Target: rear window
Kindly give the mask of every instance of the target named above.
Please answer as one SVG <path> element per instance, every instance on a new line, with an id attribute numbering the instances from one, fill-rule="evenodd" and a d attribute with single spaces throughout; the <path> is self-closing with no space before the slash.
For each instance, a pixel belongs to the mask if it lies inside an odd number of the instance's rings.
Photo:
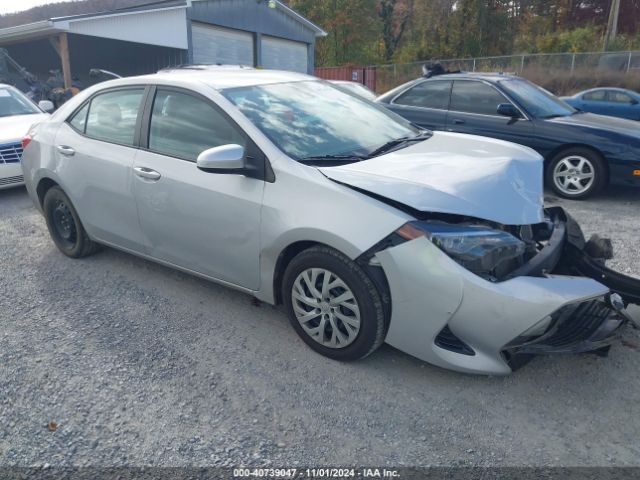
<path id="1" fill-rule="evenodd" d="M 445 110 L 448 108 L 451 85 L 451 81 L 433 81 L 422 83 L 410 89 L 396 99 L 393 103 L 395 104 L 419 107 Z"/>
<path id="2" fill-rule="evenodd" d="M 583 95 L 583 99 L 587 101 L 606 101 L 606 91 L 604 90 L 597 90 L 599 91 L 595 91 L 589 92 Z"/>
<path id="3" fill-rule="evenodd" d="M 136 88 L 111 91 L 97 95 L 91 100 L 84 130 L 87 135 L 97 139 L 128 146 L 133 146 L 138 113 L 145 88 Z M 71 123 L 77 118 L 77 127 L 80 131 L 82 125 L 81 110 L 73 119 Z"/>

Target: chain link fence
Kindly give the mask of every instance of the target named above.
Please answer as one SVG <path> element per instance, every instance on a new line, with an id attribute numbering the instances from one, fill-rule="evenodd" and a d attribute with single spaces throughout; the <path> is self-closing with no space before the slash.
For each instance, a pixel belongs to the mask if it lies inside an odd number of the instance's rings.
<path id="1" fill-rule="evenodd" d="M 438 60 L 444 68 L 450 70 L 461 70 L 471 72 L 501 72 L 518 74 L 528 78 L 533 77 L 538 80 L 542 75 L 555 75 L 560 74 L 581 76 L 599 74 L 615 74 L 619 76 L 630 74 L 640 75 L 640 51 L 620 52 L 557 53 L 541 54 L 532 54 L 456 59 Z M 380 93 L 384 92 L 396 86 L 416 78 L 422 75 L 422 67 L 426 61 L 403 64 L 381 65 L 375 67 L 376 73 L 376 79 L 375 90 Z"/>

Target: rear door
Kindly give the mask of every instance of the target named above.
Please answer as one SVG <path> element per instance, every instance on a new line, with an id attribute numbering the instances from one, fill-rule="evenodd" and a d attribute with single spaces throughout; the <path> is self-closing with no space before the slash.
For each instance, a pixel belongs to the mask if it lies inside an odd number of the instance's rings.
<path id="1" fill-rule="evenodd" d="M 581 107 L 584 111 L 598 114 L 607 115 L 612 114 L 612 109 L 608 97 L 608 91 L 604 89 L 600 89 L 589 91 L 583 94 L 581 100 Z"/>
<path id="2" fill-rule="evenodd" d="M 144 251 L 144 241 L 136 210 L 132 181 L 132 172 L 142 108 L 142 101 L 145 91 L 145 86 L 111 89 L 98 93 L 78 109 L 58 130 L 55 141 L 58 169 L 62 172 L 65 183 L 63 187 L 73 203 L 87 231 L 93 238 L 135 251 Z"/>
<path id="3" fill-rule="evenodd" d="M 446 126 L 447 111 L 452 82 L 445 80 L 425 80 L 402 93 L 393 99 L 387 107 L 417 125 L 433 130 L 444 130 Z"/>
<path id="4" fill-rule="evenodd" d="M 149 254 L 160 260 L 236 285 L 257 290 L 259 279 L 260 220 L 264 181 L 239 174 L 209 173 L 199 170 L 196 165 L 197 156 L 206 149 L 227 144 L 239 144 L 245 147 L 247 158 L 257 159 L 261 155 L 246 134 L 219 108 L 208 99 L 188 90 L 158 87 L 148 103 L 143 137 L 141 141 L 142 147 L 135 159 L 133 183 L 141 225 L 150 247 Z"/>
<path id="5" fill-rule="evenodd" d="M 452 88 L 449 111 L 447 117 L 447 131 L 479 135 L 500 139 L 530 146 L 533 129 L 532 122 L 528 120 L 522 112 L 520 118 L 511 118 L 497 113 L 498 105 L 512 102 L 492 85 L 481 80 L 455 80 Z"/>

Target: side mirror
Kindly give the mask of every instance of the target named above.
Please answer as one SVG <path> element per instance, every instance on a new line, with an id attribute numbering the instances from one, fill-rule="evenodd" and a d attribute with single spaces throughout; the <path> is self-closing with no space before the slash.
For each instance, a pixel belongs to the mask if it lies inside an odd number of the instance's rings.
<path id="1" fill-rule="evenodd" d="M 632 98 L 630 102 L 631 105 L 636 105 L 640 102 L 637 99 L 633 98 Z"/>
<path id="2" fill-rule="evenodd" d="M 207 149 L 198 155 L 196 164 L 199 169 L 211 173 L 240 173 L 245 167 L 245 148 L 236 144 L 229 144 Z"/>
<path id="3" fill-rule="evenodd" d="M 497 111 L 498 114 L 512 118 L 521 118 L 521 115 L 519 111 L 513 104 L 509 103 L 498 104 Z"/>
<path id="4" fill-rule="evenodd" d="M 48 113 L 51 113 L 55 108 L 54 103 L 48 100 L 40 100 L 38 104 L 39 108 L 44 111 Z"/>

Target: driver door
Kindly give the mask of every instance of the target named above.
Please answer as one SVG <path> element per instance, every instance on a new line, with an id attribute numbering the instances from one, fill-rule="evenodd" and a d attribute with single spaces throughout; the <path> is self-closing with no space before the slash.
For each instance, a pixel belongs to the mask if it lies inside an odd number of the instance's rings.
<path id="1" fill-rule="evenodd" d="M 447 117 L 447 131 L 485 136 L 505 140 L 532 147 L 532 135 L 533 131 L 532 122 L 525 118 L 511 118 L 497 113 L 498 105 L 511 102 L 493 86 L 482 81 L 468 80 L 457 80 L 453 82 L 449 111 Z"/>
<path id="2" fill-rule="evenodd" d="M 247 152 L 254 148 L 249 138 L 223 111 L 209 100 L 195 93 L 180 89 L 157 87 L 150 111 L 147 135 L 143 134 L 142 143 L 148 147 L 139 151 L 133 165 L 134 187 L 141 227 L 149 245 L 149 254 L 155 258 L 192 271 L 249 289 L 258 289 L 259 280 L 260 220 L 264 181 L 239 174 L 210 173 L 199 170 L 196 165 L 197 156 L 206 149 L 227 144 L 241 144 Z"/>

